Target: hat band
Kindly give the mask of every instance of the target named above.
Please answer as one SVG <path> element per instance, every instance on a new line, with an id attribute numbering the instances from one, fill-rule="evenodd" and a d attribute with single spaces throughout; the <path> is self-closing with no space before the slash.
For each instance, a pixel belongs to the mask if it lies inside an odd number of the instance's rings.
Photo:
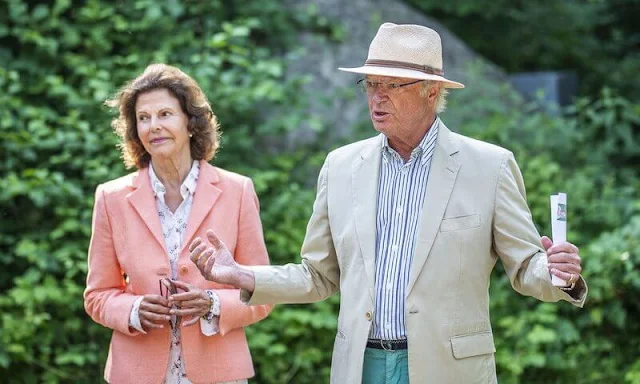
<path id="1" fill-rule="evenodd" d="M 365 66 L 378 66 L 398 68 L 415 70 L 430 74 L 441 76 L 444 76 L 444 71 L 436 68 L 425 65 L 421 65 L 412 63 L 398 61 L 386 60 L 373 59 L 369 59 L 365 61 Z"/>

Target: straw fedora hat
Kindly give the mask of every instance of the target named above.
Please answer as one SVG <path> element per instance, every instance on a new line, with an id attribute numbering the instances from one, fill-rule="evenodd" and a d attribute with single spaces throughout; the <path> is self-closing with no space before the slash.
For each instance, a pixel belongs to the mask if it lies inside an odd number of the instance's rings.
<path id="1" fill-rule="evenodd" d="M 399 25 L 392 23 L 384 23 L 380 27 L 370 46 L 367 59 L 363 66 L 354 68 L 337 68 L 342 71 L 370 75 L 375 75 L 439 81 L 443 83 L 444 88 L 464 88 L 463 84 L 444 78 L 441 39 L 438 33 L 432 29 L 417 25 Z"/>

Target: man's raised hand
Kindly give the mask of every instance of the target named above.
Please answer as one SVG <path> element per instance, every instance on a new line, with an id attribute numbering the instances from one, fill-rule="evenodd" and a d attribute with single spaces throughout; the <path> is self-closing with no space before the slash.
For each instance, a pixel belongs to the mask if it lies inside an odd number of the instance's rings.
<path id="1" fill-rule="evenodd" d="M 200 237 L 193 240 L 189 246 L 190 254 L 190 258 L 196 265 L 202 274 L 207 280 L 253 291 L 254 287 L 253 273 L 243 268 L 237 264 L 230 252 L 221 240 L 217 237 L 213 231 L 209 229 L 206 234 L 211 246 L 210 248 Z"/>

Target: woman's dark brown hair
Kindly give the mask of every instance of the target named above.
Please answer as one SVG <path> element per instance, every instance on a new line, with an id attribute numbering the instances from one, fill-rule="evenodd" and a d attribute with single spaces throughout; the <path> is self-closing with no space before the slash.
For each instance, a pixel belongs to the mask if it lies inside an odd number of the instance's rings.
<path id="1" fill-rule="evenodd" d="M 165 64 L 153 64 L 148 66 L 142 74 L 129 82 L 111 99 L 106 101 L 107 106 L 119 109 L 119 115 L 112 120 L 112 127 L 120 139 L 119 145 L 126 168 L 136 167 L 140 169 L 148 166 L 151 156 L 145 149 L 137 133 L 136 104 L 138 98 L 141 94 L 158 89 L 166 89 L 178 100 L 184 113 L 188 116 L 188 123 L 187 130 L 192 136 L 190 140 L 191 157 L 195 160 L 211 160 L 219 147 L 220 136 L 219 129 L 219 124 L 204 93 L 198 84 L 190 77 L 179 69 Z"/>

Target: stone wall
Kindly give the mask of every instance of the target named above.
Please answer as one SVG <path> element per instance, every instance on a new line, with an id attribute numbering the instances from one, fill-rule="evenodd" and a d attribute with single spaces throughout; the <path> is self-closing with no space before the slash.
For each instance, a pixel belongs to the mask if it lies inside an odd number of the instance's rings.
<path id="1" fill-rule="evenodd" d="M 464 83 L 467 87 L 462 90 L 452 90 L 451 94 L 458 92 L 477 93 L 480 97 L 482 90 L 468 82 L 467 66 L 469 62 L 479 60 L 484 62 L 483 75 L 497 82 L 508 82 L 507 76 L 502 70 L 476 54 L 459 39 L 435 20 L 422 14 L 401 1 L 395 0 L 288 0 L 285 4 L 301 11 L 309 7 L 317 7 L 317 13 L 325 17 L 332 23 L 337 23 L 344 29 L 344 39 L 337 43 L 310 33 L 302 33 L 299 38 L 303 50 L 293 55 L 289 60 L 289 75 L 310 75 L 312 80 L 306 85 L 305 91 L 313 96 L 309 116 L 328 122 L 332 134 L 340 136 L 349 134 L 355 123 L 367 120 L 365 96 L 358 93 L 355 84 L 359 75 L 338 71 L 338 67 L 354 67 L 362 65 L 366 59 L 369 45 L 380 24 L 386 22 L 419 24 L 433 28 L 441 35 L 443 47 L 443 58 L 446 77 Z M 309 128 L 304 128 L 296 131 L 292 141 L 313 139 L 314 135 Z"/>

